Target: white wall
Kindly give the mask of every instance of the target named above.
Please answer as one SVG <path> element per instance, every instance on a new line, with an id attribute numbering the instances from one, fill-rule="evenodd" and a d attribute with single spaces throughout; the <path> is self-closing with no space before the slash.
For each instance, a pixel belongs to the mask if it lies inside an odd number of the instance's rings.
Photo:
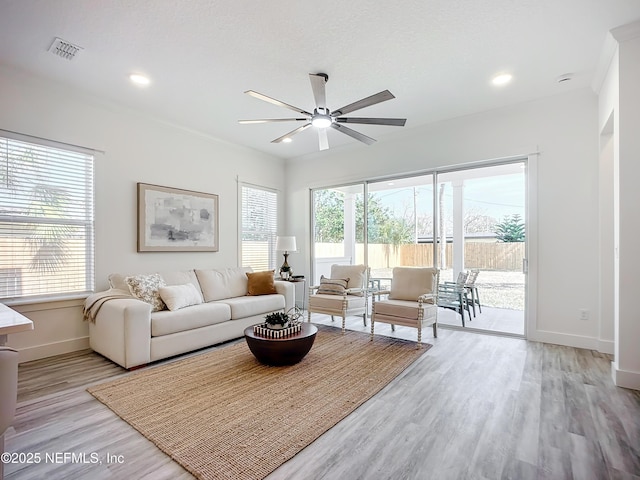
<path id="1" fill-rule="evenodd" d="M 527 154 L 537 149 L 540 153 L 537 165 L 537 273 L 537 313 L 529 338 L 579 347 L 612 349 L 612 338 L 600 338 L 597 268 L 598 264 L 598 120 L 597 97 L 588 89 L 516 106 L 465 117 L 433 125 L 410 129 L 369 147 L 355 143 L 350 148 L 338 149 L 290 161 L 287 168 L 287 230 L 300 238 L 310 238 L 309 188 L 344 183 L 350 181 Z M 310 246 L 301 242 L 299 254 L 290 256 L 290 262 L 297 271 L 304 269 L 309 274 Z M 590 311 L 589 321 L 579 321 L 579 311 L 583 307 Z"/>
<path id="2" fill-rule="evenodd" d="M 614 171 L 614 194 L 618 199 L 614 208 L 614 213 L 618 220 L 617 225 L 618 251 L 616 279 L 618 285 L 617 296 L 616 341 L 615 359 L 613 366 L 613 378 L 617 385 L 640 390 L 640 327 L 637 296 L 638 274 L 640 270 L 640 251 L 637 246 L 640 236 L 640 217 L 637 212 L 640 201 L 640 191 L 637 186 L 640 176 L 640 137 L 637 130 L 640 125 L 640 53 L 640 21 L 612 32 L 619 43 L 618 56 L 618 103 L 617 107 L 619 123 L 613 127 L 618 133 L 614 135 L 617 167 Z"/>
<path id="3" fill-rule="evenodd" d="M 98 290 L 106 288 L 108 274 L 113 272 L 138 273 L 177 269 L 236 266 L 238 258 L 237 175 L 243 180 L 283 191 L 284 162 L 261 153 L 163 123 L 136 113 L 17 71 L 0 67 L 0 128 L 25 134 L 97 149 L 106 153 L 97 155 L 95 163 L 96 285 Z M 220 245 L 217 253 L 136 253 L 136 186 L 137 182 L 147 183 L 218 194 L 220 211 L 219 220 Z M 88 329 L 81 319 L 81 300 L 14 307 L 35 321 L 35 331 L 9 335 L 8 344 L 20 349 L 22 361 L 88 347 Z"/>

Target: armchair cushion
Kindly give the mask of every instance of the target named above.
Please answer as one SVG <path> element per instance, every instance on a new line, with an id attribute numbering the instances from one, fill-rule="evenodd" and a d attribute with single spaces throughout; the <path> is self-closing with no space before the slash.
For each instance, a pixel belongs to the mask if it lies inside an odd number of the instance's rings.
<path id="1" fill-rule="evenodd" d="M 342 311 L 343 301 L 346 300 L 347 304 L 347 311 L 357 308 L 364 308 L 366 299 L 362 296 L 347 295 L 347 297 L 335 295 L 317 294 L 309 296 L 309 308 L 313 311 L 315 307 L 324 310 L 335 310 L 337 314 Z"/>
<path id="2" fill-rule="evenodd" d="M 247 272 L 246 274 L 248 279 L 247 290 L 250 296 L 258 295 L 277 294 L 274 281 L 274 270 L 268 270 L 270 271 L 254 272 Z"/>
<path id="3" fill-rule="evenodd" d="M 437 280 L 437 269 L 433 268 L 415 267 L 396 267 L 393 269 L 391 287 L 389 297 L 390 300 L 400 300 L 417 301 L 419 296 L 426 293 L 433 293 Z"/>
<path id="4" fill-rule="evenodd" d="M 350 279 L 348 278 L 343 279 L 341 278 L 334 278 L 328 279 L 321 275 L 320 284 L 317 292 L 318 294 L 333 295 L 345 295 L 348 283 Z"/>
<path id="5" fill-rule="evenodd" d="M 418 303 L 414 301 L 402 300 L 388 300 L 380 302 L 376 302 L 374 306 L 376 315 L 379 315 L 389 317 L 397 317 L 405 319 L 411 319 L 417 321 L 419 312 Z M 434 304 L 423 303 L 423 318 L 428 318 L 434 315 L 433 310 L 438 309 Z"/>
<path id="6" fill-rule="evenodd" d="M 355 288 L 364 288 L 367 274 L 367 268 L 364 264 L 354 265 L 339 265 L 335 264 L 331 266 L 331 278 L 338 278 L 347 279 L 347 284 L 346 288 L 350 289 Z"/>

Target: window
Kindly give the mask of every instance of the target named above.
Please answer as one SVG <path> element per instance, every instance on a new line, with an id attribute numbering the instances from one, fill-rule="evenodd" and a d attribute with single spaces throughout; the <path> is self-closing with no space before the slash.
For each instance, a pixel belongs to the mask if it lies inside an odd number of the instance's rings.
<path id="1" fill-rule="evenodd" d="M 276 259 L 275 246 L 277 231 L 277 195 L 275 191 L 255 186 L 241 185 L 241 235 L 240 256 L 241 266 L 250 266 L 255 271 L 262 271 L 275 268 Z"/>
<path id="2" fill-rule="evenodd" d="M 93 155 L 56 145 L 31 143 L 22 139 L 0 136 L 0 300 L 6 300 L 88 293 L 94 289 L 93 166 Z"/>

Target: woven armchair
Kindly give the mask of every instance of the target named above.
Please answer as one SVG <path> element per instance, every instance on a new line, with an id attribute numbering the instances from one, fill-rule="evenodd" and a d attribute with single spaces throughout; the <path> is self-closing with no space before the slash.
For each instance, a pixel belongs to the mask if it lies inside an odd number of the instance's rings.
<path id="1" fill-rule="evenodd" d="M 331 266 L 331 279 L 340 279 L 347 280 L 346 287 L 342 293 L 338 294 L 331 294 L 317 293 L 322 285 L 318 285 L 309 287 L 308 317 L 308 321 L 311 322 L 311 313 L 317 313 L 330 315 L 333 322 L 336 315 L 342 317 L 342 331 L 345 332 L 345 327 L 346 317 L 352 315 L 362 316 L 365 327 L 368 308 L 366 290 L 368 284 L 369 268 L 362 264 L 358 265 L 339 265 L 335 264 Z"/>
<path id="2" fill-rule="evenodd" d="M 439 270 L 435 268 L 415 267 L 397 267 L 393 269 L 391 285 L 389 290 L 378 292 L 382 294 L 388 294 L 388 299 L 376 301 L 374 296 L 372 302 L 371 331 L 371 340 L 373 340 L 376 322 L 389 323 L 394 330 L 395 325 L 400 325 L 417 328 L 417 343 L 420 348 L 422 340 L 422 328 L 432 325 L 434 337 L 437 337 L 437 326 Z"/>

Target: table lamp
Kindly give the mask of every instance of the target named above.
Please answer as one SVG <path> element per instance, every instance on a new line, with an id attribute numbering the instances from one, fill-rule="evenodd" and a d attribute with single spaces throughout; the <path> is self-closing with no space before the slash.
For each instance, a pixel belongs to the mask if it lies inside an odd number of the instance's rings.
<path id="1" fill-rule="evenodd" d="M 288 256 L 290 251 L 294 251 L 297 249 L 296 244 L 296 240 L 295 236 L 276 236 L 276 251 L 284 251 L 284 262 L 280 268 L 280 277 L 289 279 L 291 268 L 288 263 Z"/>

